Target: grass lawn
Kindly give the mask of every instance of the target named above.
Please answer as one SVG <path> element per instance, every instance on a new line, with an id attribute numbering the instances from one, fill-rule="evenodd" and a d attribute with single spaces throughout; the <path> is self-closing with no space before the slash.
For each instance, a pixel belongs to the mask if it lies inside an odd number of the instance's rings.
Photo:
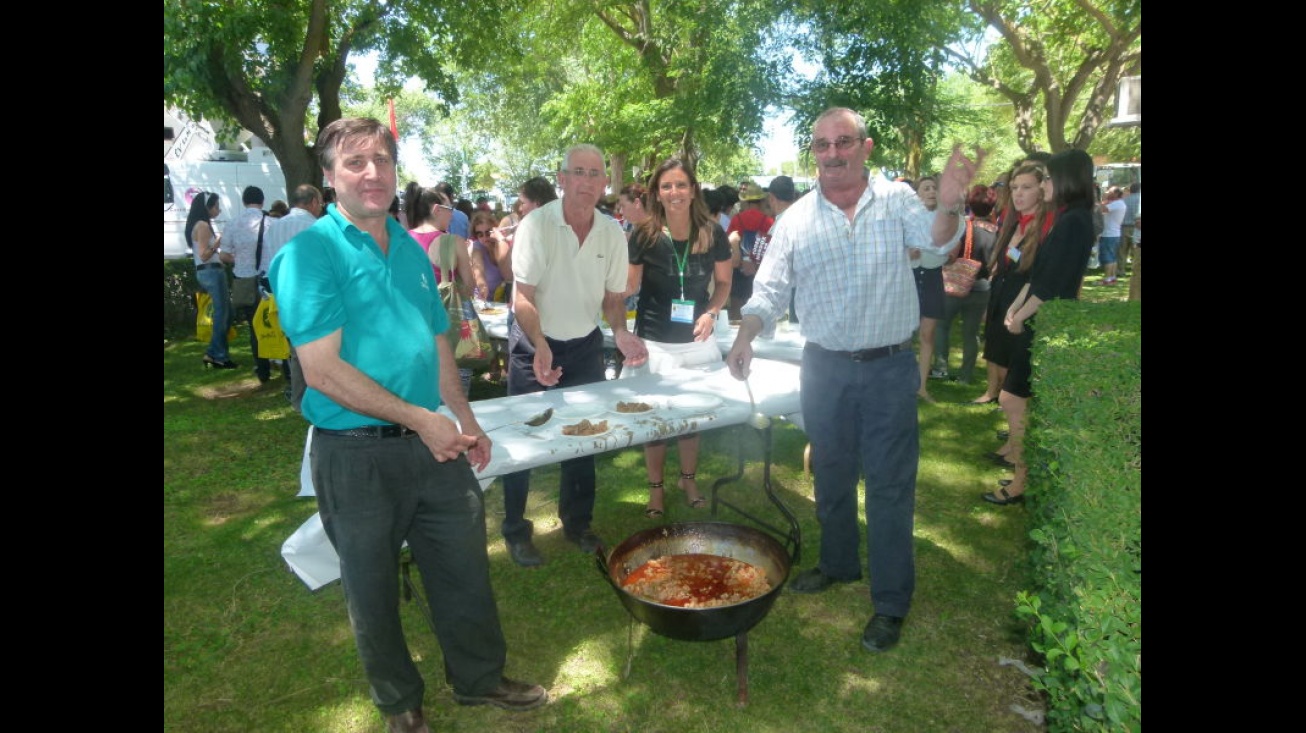
<path id="1" fill-rule="evenodd" d="M 507 675 L 548 686 L 553 702 L 527 714 L 457 705 L 444 684 L 440 649 L 414 602 L 401 608 L 412 652 L 426 676 L 425 708 L 433 730 L 490 731 L 792 732 L 797 731 L 1038 731 L 1044 728 L 1018 711 L 1040 711 L 1042 702 L 1012 659 L 1035 665 L 1013 611 L 1015 593 L 1027 587 L 1027 516 L 1021 506 L 999 507 L 979 501 L 1006 473 L 982 457 L 999 445 L 993 432 L 1005 426 L 998 411 L 964 404 L 984 388 L 934 380 L 929 387 L 939 404 L 921 406 L 921 451 L 916 520 L 917 592 L 899 647 L 878 656 L 861 649 L 859 636 L 872 611 L 866 582 L 844 585 L 811 597 L 784 593 L 748 636 L 749 705 L 736 706 L 735 641 L 687 642 L 661 637 L 631 619 L 590 557 L 563 539 L 556 513 L 557 468 L 534 470 L 529 510 L 546 565 L 525 570 L 511 563 L 498 530 L 503 504 L 497 483 L 486 492 L 493 580 L 509 648 Z M 220 372 L 201 369 L 202 344 L 193 340 L 165 342 L 164 615 L 164 730 L 185 733 L 313 732 L 346 733 L 384 731 L 357 657 L 339 583 L 310 592 L 287 567 L 279 554 L 283 541 L 317 509 L 312 499 L 296 497 L 306 424 L 286 403 L 279 375 L 261 390 L 250 369 L 247 334 L 242 330 L 232 356 L 243 368 Z M 594 528 L 610 546 L 652 524 L 642 513 L 647 492 L 641 447 L 598 456 L 599 491 Z M 749 466 L 742 481 L 723 487 L 723 496 L 781 525 L 784 519 L 762 492 L 757 433 L 729 428 L 705 433 L 698 477 L 706 493 L 714 479 L 733 474 L 740 449 Z M 810 477 L 803 473 L 804 434 L 783 423 L 774 431 L 772 481 L 781 499 L 799 518 L 803 539 L 801 569 L 815 563 L 819 538 Z M 664 522 L 708 520 L 707 510 L 692 511 L 669 482 Z M 1091 273 L 1083 295 L 1090 300 L 1125 299 L 1128 286 L 1099 287 L 1100 273 Z M 502 395 L 501 388 L 476 381 L 473 399 Z M 748 523 L 724 509 L 717 519 Z M 957 335 L 953 338 L 953 368 L 960 359 Z"/>

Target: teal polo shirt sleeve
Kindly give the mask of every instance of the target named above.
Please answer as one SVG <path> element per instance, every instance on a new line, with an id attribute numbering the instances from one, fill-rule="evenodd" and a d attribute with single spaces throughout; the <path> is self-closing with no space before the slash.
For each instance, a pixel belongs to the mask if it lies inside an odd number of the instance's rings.
<path id="1" fill-rule="evenodd" d="M 340 357 L 405 401 L 434 410 L 440 406 L 438 353 L 435 340 L 448 329 L 449 322 L 438 293 L 429 260 L 419 245 L 396 221 L 387 222 L 390 245 L 387 257 L 371 238 L 333 210 L 308 229 L 295 237 L 277 254 L 269 271 L 284 332 L 296 347 L 341 330 Z M 338 430 L 385 422 L 348 410 L 312 388 L 307 390 L 301 407 L 305 417 L 316 426 Z"/>

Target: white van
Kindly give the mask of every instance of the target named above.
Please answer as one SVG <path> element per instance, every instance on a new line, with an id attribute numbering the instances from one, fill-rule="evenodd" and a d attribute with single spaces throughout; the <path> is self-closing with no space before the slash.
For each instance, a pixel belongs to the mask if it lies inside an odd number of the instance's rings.
<path id="1" fill-rule="evenodd" d="M 221 211 L 213 223 L 216 231 L 221 233 L 226 223 L 233 220 L 243 208 L 241 197 L 245 188 L 251 185 L 261 187 L 265 196 L 265 208 L 278 199 L 288 202 L 284 175 L 271 150 L 258 146 L 246 152 L 216 151 L 212 160 L 196 160 L 164 161 L 164 259 L 190 258 L 191 252 L 185 243 L 184 230 L 192 199 L 201 192 L 208 191 L 219 194 Z"/>
<path id="2" fill-rule="evenodd" d="M 1110 186 L 1118 186 L 1128 192 L 1129 187 L 1136 182 L 1141 184 L 1141 163 L 1110 163 L 1096 166 L 1095 171 L 1095 180 L 1103 195 Z"/>

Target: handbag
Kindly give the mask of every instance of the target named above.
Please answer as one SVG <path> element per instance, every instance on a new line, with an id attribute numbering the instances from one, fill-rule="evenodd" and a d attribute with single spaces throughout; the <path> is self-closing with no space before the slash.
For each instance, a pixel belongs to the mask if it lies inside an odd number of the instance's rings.
<path id="1" fill-rule="evenodd" d="M 471 300 L 463 296 L 453 275 L 455 266 L 457 238 L 449 233 L 439 237 L 438 244 L 442 280 L 438 287 L 439 293 L 450 322 L 450 328 L 446 333 L 452 346 L 457 366 L 466 369 L 484 369 L 490 366 L 493 356 L 492 344 Z"/>
<path id="2" fill-rule="evenodd" d="M 271 359 L 290 359 L 290 346 L 288 340 L 280 326 L 275 298 L 270 294 L 261 301 L 256 309 L 252 324 L 257 341 L 259 358 Z"/>
<path id="3" fill-rule="evenodd" d="M 197 314 L 196 323 L 196 340 L 203 342 L 209 342 L 212 337 L 212 326 L 213 302 L 209 293 L 202 291 L 196 293 Z M 228 342 L 234 341 L 237 337 L 237 332 L 233 325 L 228 328 Z"/>
<path id="4" fill-rule="evenodd" d="M 969 295 L 974 285 L 976 277 L 982 266 L 981 262 L 972 258 L 973 234 L 974 220 L 967 220 L 964 242 L 964 250 L 961 256 L 942 266 L 942 274 L 944 282 L 945 293 L 949 296 L 961 298 Z"/>
<path id="5" fill-rule="evenodd" d="M 258 277 L 249 278 L 233 278 L 231 290 L 231 300 L 234 308 L 252 308 L 259 303 Z"/>

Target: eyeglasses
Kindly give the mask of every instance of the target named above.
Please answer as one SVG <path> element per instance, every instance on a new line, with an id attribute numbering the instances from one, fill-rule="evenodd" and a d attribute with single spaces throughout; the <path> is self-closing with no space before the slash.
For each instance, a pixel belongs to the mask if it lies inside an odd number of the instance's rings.
<path id="1" fill-rule="evenodd" d="M 863 137 L 855 137 L 841 136 L 832 142 L 827 140 L 814 140 L 811 144 L 811 149 L 813 152 L 820 153 L 827 151 L 832 145 L 842 152 L 850 149 L 855 145 L 865 140 Z"/>
<path id="2" fill-rule="evenodd" d="M 444 209 L 452 212 L 455 210 L 454 207 L 442 204 L 435 204 L 436 208 Z"/>
<path id="3" fill-rule="evenodd" d="M 577 168 L 561 171 L 570 176 L 580 179 L 587 177 L 594 179 L 604 176 L 604 171 L 597 169 L 586 169 L 577 167 Z"/>

